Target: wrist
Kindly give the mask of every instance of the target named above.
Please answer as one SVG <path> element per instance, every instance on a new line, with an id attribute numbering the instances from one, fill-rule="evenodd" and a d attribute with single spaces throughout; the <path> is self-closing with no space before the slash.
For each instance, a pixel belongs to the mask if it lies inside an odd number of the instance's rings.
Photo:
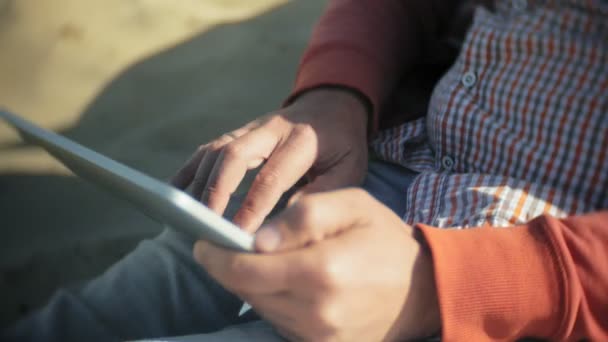
<path id="1" fill-rule="evenodd" d="M 355 123 L 364 127 L 364 131 L 368 132 L 371 126 L 372 118 L 372 112 L 371 103 L 367 97 L 357 91 L 347 87 L 335 86 L 322 86 L 302 92 L 292 99 L 290 106 L 299 106 L 317 108 L 321 107 L 328 108 L 335 108 L 333 112 L 339 115 L 346 115 L 343 119 L 347 120 L 351 123 Z"/>
<path id="2" fill-rule="evenodd" d="M 414 230 L 413 235 L 417 243 L 416 257 L 413 263 L 409 293 L 397 323 L 396 333 L 391 340 L 399 341 L 403 340 L 420 339 L 434 336 L 440 333 L 441 329 L 441 319 L 433 264 L 432 255 L 421 234 L 418 230 Z"/>
<path id="3" fill-rule="evenodd" d="M 423 337 L 429 337 L 438 334 L 441 329 L 441 319 L 433 264 L 432 257 L 429 249 L 422 243 L 418 261 L 421 271 L 419 275 L 422 279 L 421 280 L 422 287 L 421 292 L 423 291 L 422 297 L 426 299 L 426 307 L 421 308 L 420 326 L 422 327 L 421 333 Z"/>

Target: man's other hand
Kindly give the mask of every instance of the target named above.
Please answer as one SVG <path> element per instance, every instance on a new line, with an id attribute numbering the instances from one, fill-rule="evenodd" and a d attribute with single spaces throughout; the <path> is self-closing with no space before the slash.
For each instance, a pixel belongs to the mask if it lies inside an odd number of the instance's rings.
<path id="1" fill-rule="evenodd" d="M 255 240 L 259 254 L 236 253 L 199 240 L 195 246 L 194 256 L 216 280 L 253 306 L 260 315 L 272 323 L 280 334 L 289 339 L 319 341 L 390 341 L 424 337 L 438 332 L 440 323 L 431 256 L 419 243 L 412 228 L 406 225 L 391 211 L 362 190 L 355 188 L 304 196 L 259 230 Z"/>
<path id="2" fill-rule="evenodd" d="M 255 231 L 277 203 L 281 196 L 304 176 L 309 183 L 295 195 L 335 189 L 359 184 L 363 179 L 367 166 L 367 113 L 362 101 L 348 91 L 333 89 L 317 89 L 304 94 L 289 106 L 252 122 L 207 144 L 200 146 L 190 159 L 174 176 L 171 183 L 182 190 L 191 185 L 191 194 L 219 214 L 223 213 L 232 194 L 237 188 L 248 170 L 256 168 L 264 164 L 254 181 L 241 207 L 233 219 L 236 224 L 249 231 Z"/>

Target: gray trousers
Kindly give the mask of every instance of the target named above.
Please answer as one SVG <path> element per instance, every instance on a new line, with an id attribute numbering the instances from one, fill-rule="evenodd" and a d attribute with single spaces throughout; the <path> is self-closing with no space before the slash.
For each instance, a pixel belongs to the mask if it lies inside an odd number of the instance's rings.
<path id="1" fill-rule="evenodd" d="M 236 341 L 241 340 L 281 341 L 269 323 L 259 319 L 252 311 L 240 318 L 238 314 L 243 302 L 223 288 L 213 279 L 192 258 L 193 240 L 169 228 L 154 239 L 142 241 L 132 252 L 112 266 L 104 273 L 77 290 L 60 289 L 42 309 L 25 318 L 3 333 L 0 340 L 5 341 L 113 341 L 160 338 L 164 341 Z M 381 162 L 371 162 L 363 188 L 402 217 L 405 206 L 405 191 L 416 174 L 404 168 Z"/>

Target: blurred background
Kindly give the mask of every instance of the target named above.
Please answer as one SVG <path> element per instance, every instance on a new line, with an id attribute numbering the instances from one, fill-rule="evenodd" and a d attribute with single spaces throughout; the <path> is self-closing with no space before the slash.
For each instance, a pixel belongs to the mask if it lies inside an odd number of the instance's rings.
<path id="1" fill-rule="evenodd" d="M 159 179 L 167 179 L 184 162 L 197 146 L 278 107 L 290 90 L 300 54 L 324 5 L 321 0 L 0 0 L 0 106 Z M 158 233 L 161 228 L 123 202 L 72 176 L 67 170 L 38 148 L 22 143 L 14 131 L 0 121 L 0 328 L 44 303 L 56 287 L 76 284 L 98 274 L 134 247 L 137 242 Z"/>

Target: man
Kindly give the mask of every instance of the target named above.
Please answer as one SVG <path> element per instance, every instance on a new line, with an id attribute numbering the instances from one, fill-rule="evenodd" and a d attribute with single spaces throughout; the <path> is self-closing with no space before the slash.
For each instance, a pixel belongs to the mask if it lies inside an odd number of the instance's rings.
<path id="1" fill-rule="evenodd" d="M 500 0 L 477 7 L 455 62 L 435 87 L 426 114 L 398 111 L 391 104 L 404 78 L 442 49 L 437 45 L 452 34 L 451 18 L 464 5 L 458 1 L 332 0 L 314 33 L 299 70 L 296 87 L 286 107 L 199 148 L 172 181 L 180 188 L 191 186 L 191 193 L 220 214 L 248 169 L 263 166 L 233 220 L 245 229 L 255 232 L 283 194 L 303 178 L 306 182 L 291 198 L 289 207 L 261 227 L 255 236 L 259 254 L 239 254 L 199 241 L 194 247 L 194 257 L 208 273 L 192 265 L 186 239 L 171 231 L 139 246 L 137 250 L 78 293 L 59 293 L 42 313 L 16 327 L 16 335 L 34 327 L 45 328 L 38 336 L 66 339 L 63 320 L 78 317 L 79 325 L 71 325 L 73 335 L 134 338 L 172 334 L 207 333 L 240 323 L 208 338 L 260 337 L 267 340 L 278 335 L 295 340 L 401 340 L 441 335 L 444 340 L 512 340 L 527 337 L 555 340 L 608 339 L 608 195 L 608 3 L 600 0 L 582 1 Z M 266 323 L 239 321 L 236 314 L 241 302 L 233 293 L 251 304 Z M 376 155 L 392 164 L 374 162 L 367 166 L 367 136 Z M 381 131 L 377 128 L 386 121 L 403 123 Z M 352 187 L 365 180 L 363 188 L 376 197 Z"/>

